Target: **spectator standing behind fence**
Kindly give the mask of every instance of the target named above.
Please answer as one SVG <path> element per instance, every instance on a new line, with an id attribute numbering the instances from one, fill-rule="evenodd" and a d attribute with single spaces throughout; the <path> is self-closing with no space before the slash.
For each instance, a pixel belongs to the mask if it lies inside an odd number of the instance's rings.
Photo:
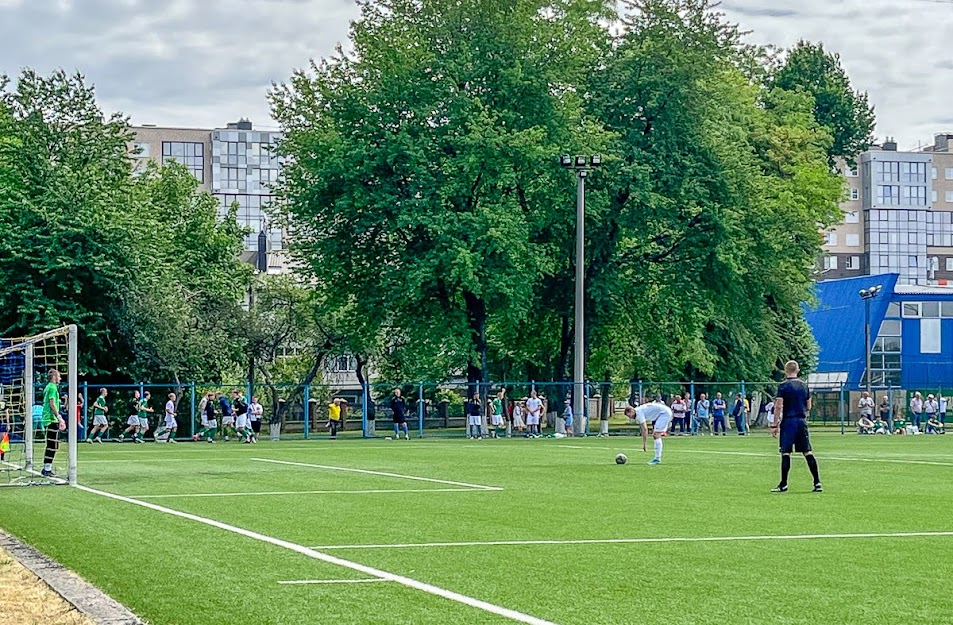
<path id="1" fill-rule="evenodd" d="M 482 440 L 482 417 L 481 404 L 478 393 L 474 393 L 466 404 L 467 424 L 467 431 L 468 439 Z"/>
<path id="2" fill-rule="evenodd" d="M 732 411 L 732 415 L 735 420 L 735 425 L 739 436 L 744 436 L 747 432 L 747 415 L 750 408 L 747 398 L 746 400 L 739 391 L 736 396 Z"/>
<path id="3" fill-rule="evenodd" d="M 564 402 L 564 408 L 562 417 L 564 421 L 564 429 L 567 437 L 573 437 L 573 418 L 572 403 L 570 399 L 566 399 Z"/>
<path id="4" fill-rule="evenodd" d="M 938 403 L 939 407 L 938 418 L 941 423 L 945 423 L 945 417 L 948 403 L 947 398 L 942 396 L 938 396 Z"/>
<path id="5" fill-rule="evenodd" d="M 680 436 L 684 436 L 686 431 L 686 423 L 687 419 L 686 415 L 689 408 L 687 404 L 681 395 L 675 395 L 671 408 L 673 415 L 672 433 L 675 433 L 676 428 L 678 428 Z"/>
<path id="6" fill-rule="evenodd" d="M 330 439 L 336 439 L 337 433 L 341 420 L 341 398 L 334 398 L 332 402 L 328 406 L 328 419 L 327 428 L 330 430 Z"/>
<path id="7" fill-rule="evenodd" d="M 525 404 L 528 414 L 527 418 L 528 434 L 528 438 L 534 438 L 540 436 L 540 424 L 543 408 L 543 403 L 539 398 L 535 388 L 531 393 L 530 397 Z"/>
<path id="8" fill-rule="evenodd" d="M 727 405 L 720 392 L 718 392 L 715 399 L 711 402 L 711 409 L 714 425 L 714 434 L 719 433 L 719 423 L 721 427 L 721 432 L 724 437 L 726 434 L 726 419 Z"/>
<path id="9" fill-rule="evenodd" d="M 393 397 L 391 401 L 391 408 L 393 416 L 393 422 L 395 438 L 399 439 L 402 430 L 407 440 L 409 440 L 409 433 L 406 421 L 406 403 L 404 399 L 401 395 L 401 391 L 399 388 L 394 390 Z"/>
<path id="10" fill-rule="evenodd" d="M 910 402 L 911 418 L 911 425 L 919 429 L 921 424 L 921 419 L 923 411 L 923 402 L 922 395 L 918 390 L 914 395 Z"/>
<path id="11" fill-rule="evenodd" d="M 249 404 L 249 415 L 251 427 L 254 434 L 253 439 L 252 437 L 253 442 L 257 442 L 257 438 L 260 433 L 261 425 L 261 420 L 263 413 L 263 407 L 259 402 L 258 398 L 253 396 L 251 404 Z"/>
<path id="12" fill-rule="evenodd" d="M 880 404 L 879 405 L 879 413 L 880 419 L 887 423 L 887 433 L 890 433 L 891 427 L 890 422 L 891 412 L 889 399 L 887 395 L 884 395 Z"/>
<path id="13" fill-rule="evenodd" d="M 705 393 L 701 393 L 698 400 L 695 405 L 695 410 L 693 422 L 692 435 L 698 434 L 701 426 L 704 426 L 711 435 L 712 430 L 709 418 L 709 413 L 711 404 Z"/>
<path id="14" fill-rule="evenodd" d="M 926 401 L 924 403 L 923 410 L 924 414 L 923 418 L 925 422 L 929 422 L 930 419 L 936 419 L 939 409 L 939 405 L 933 394 L 929 394 Z"/>
<path id="15" fill-rule="evenodd" d="M 872 419 L 874 405 L 875 401 L 874 400 L 867 391 L 864 391 L 858 403 L 859 414 L 861 418 L 865 417 L 869 420 Z"/>

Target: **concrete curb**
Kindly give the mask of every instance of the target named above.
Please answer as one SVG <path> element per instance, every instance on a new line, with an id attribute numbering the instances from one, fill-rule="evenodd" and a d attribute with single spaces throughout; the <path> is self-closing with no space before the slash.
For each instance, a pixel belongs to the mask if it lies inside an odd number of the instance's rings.
<path id="1" fill-rule="evenodd" d="M 110 597 L 79 576 L 18 539 L 0 530 L 0 546 L 22 565 L 36 575 L 47 584 L 65 600 L 91 619 L 98 625 L 146 625 L 127 608 Z"/>

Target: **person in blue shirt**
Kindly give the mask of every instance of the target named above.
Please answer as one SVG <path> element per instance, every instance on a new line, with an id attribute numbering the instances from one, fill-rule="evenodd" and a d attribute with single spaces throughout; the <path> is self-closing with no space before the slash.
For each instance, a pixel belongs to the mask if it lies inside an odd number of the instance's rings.
<path id="1" fill-rule="evenodd" d="M 231 402 L 225 393 L 218 392 L 217 394 L 222 418 L 222 432 L 226 442 L 230 440 L 229 433 L 232 432 L 236 434 L 235 426 L 235 418 Z"/>
<path id="2" fill-rule="evenodd" d="M 712 431 L 709 419 L 709 414 L 711 402 L 707 398 L 706 393 L 702 393 L 695 405 L 695 414 L 692 425 L 692 435 L 698 434 L 702 425 L 711 433 Z"/>
<path id="3" fill-rule="evenodd" d="M 711 402 L 711 408 L 714 425 L 714 433 L 716 436 L 719 431 L 719 424 L 721 427 L 721 431 L 722 435 L 726 435 L 726 418 L 727 404 L 723 398 L 722 393 L 718 392 L 715 399 Z"/>

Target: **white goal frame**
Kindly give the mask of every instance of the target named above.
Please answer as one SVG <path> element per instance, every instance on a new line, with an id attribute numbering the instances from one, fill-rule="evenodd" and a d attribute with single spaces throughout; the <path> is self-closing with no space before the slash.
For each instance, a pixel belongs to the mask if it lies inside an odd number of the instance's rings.
<path id="1" fill-rule="evenodd" d="M 0 348 L 0 357 L 22 352 L 24 356 L 23 389 L 24 399 L 24 430 L 23 434 L 25 447 L 23 472 L 33 476 L 38 476 L 40 472 L 35 469 L 33 408 L 36 402 L 35 394 L 34 363 L 36 345 L 44 341 L 63 336 L 67 337 L 67 369 L 66 373 L 68 389 L 67 432 L 67 441 L 68 467 L 66 480 L 55 480 L 54 483 L 75 486 L 77 482 L 78 426 L 76 415 L 76 408 L 78 400 L 78 329 L 76 325 L 69 325 L 32 336 L 12 339 L 13 344 Z"/>

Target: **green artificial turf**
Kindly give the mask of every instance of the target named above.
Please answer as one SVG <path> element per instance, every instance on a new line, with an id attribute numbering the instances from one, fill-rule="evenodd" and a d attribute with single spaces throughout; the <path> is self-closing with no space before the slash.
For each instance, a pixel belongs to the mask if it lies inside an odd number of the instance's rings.
<path id="1" fill-rule="evenodd" d="M 663 466 L 649 467 L 636 438 L 537 440 L 288 441 L 279 443 L 80 446 L 79 471 L 82 485 L 182 511 L 308 547 L 542 540 L 781 536 L 812 534 L 953 532 L 953 437 L 863 437 L 816 431 L 814 439 L 826 493 L 813 495 L 805 461 L 795 456 L 790 493 L 770 494 L 778 479 L 777 443 L 766 435 L 666 439 Z M 389 547 L 326 549 L 325 553 L 563 625 L 747 623 L 952 623 L 953 603 L 948 596 L 953 573 L 953 535 L 940 536 L 617 543 Z M 514 622 L 508 618 L 392 582 L 318 585 L 279 585 L 278 581 L 368 578 L 365 574 L 278 546 L 154 510 L 65 486 L 0 489 L 0 527 L 22 538 L 111 594 L 152 624 L 473 624 Z M 499 488 L 492 490 L 355 472 L 262 462 L 254 458 L 417 476 Z M 619 467 L 612 460 L 618 451 L 628 454 L 630 463 Z M 222 497 L 179 497 L 191 494 L 229 494 Z"/>

